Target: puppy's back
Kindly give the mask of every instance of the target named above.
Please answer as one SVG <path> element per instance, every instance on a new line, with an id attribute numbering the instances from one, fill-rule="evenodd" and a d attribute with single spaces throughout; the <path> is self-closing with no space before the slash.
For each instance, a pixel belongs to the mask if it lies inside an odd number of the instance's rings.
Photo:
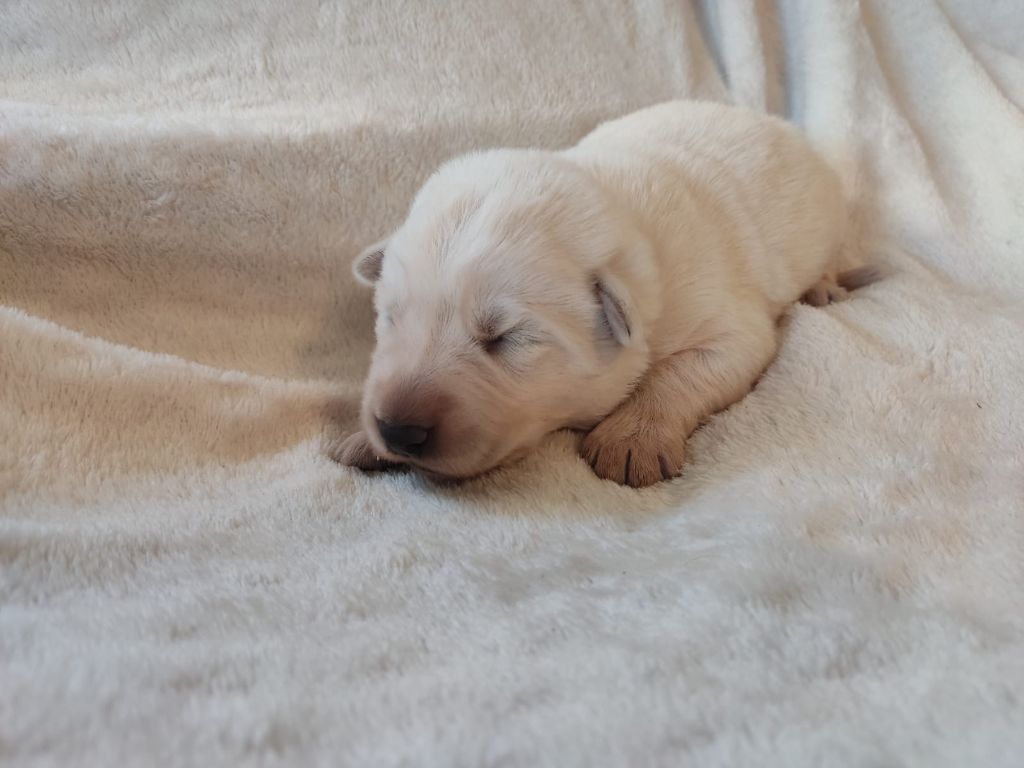
<path id="1" fill-rule="evenodd" d="M 601 125 L 569 152 L 598 172 L 602 164 L 634 164 L 639 175 L 652 179 L 661 176 L 662 191 L 641 202 L 643 208 L 653 213 L 652 222 L 672 215 L 670 198 L 681 196 L 665 189 L 670 174 L 693 195 L 712 201 L 720 216 L 716 224 L 733 226 L 743 240 L 736 266 L 744 280 L 756 283 L 770 302 L 780 307 L 797 299 L 806 286 L 823 273 L 834 269 L 839 255 L 846 216 L 842 190 L 838 176 L 795 127 L 778 118 L 738 107 L 708 102 L 676 101 L 654 106 Z M 663 211 L 652 211 L 660 199 L 666 207 Z"/>

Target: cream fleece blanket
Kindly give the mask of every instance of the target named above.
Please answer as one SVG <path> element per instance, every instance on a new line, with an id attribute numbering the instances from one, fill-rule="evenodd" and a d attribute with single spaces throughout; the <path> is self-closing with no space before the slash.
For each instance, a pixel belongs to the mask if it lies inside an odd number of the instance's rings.
<path id="1" fill-rule="evenodd" d="M 0 10 L 0 764 L 19 765 L 722 765 L 1022 765 L 1024 747 L 1024 7 L 1018 2 L 755 1 L 687 4 L 673 0 L 217 2 L 7 0 Z M 603 119 L 679 95 L 736 101 L 790 116 L 836 161 L 855 200 L 864 243 L 893 274 L 844 305 L 792 310 L 781 354 L 753 393 L 696 434 L 684 478 L 641 493 L 598 481 L 575 455 L 575 436 L 558 434 L 525 463 L 459 488 L 437 488 L 411 475 L 363 476 L 324 459 L 321 442 L 349 429 L 372 342 L 369 298 L 348 276 L 351 255 L 397 222 L 416 187 L 439 161 L 461 150 L 492 145 L 567 146 Z"/>

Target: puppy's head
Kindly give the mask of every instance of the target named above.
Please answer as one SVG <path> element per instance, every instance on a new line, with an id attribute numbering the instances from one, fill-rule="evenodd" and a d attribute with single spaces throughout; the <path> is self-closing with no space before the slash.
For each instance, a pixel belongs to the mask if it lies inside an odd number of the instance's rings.
<path id="1" fill-rule="evenodd" d="M 408 463 L 445 478 L 477 475 L 517 456 L 549 432 L 565 426 L 589 428 L 621 401 L 646 368 L 645 318 L 651 315 L 653 268 L 648 246 L 621 207 L 609 198 L 587 172 L 557 154 L 525 151 L 497 151 L 462 157 L 443 166 L 420 190 L 404 223 L 390 238 L 364 251 L 353 264 L 356 277 L 375 288 L 377 344 L 365 388 L 362 419 L 367 436 L 382 457 Z"/>

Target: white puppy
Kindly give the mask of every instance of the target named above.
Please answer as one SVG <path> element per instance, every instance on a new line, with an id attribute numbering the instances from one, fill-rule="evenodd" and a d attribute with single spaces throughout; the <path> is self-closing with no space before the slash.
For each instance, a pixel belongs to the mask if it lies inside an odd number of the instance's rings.
<path id="1" fill-rule="evenodd" d="M 515 458 L 550 432 L 565 427 L 588 430 L 581 452 L 599 477 L 641 487 L 680 473 L 688 437 L 704 418 L 742 398 L 777 351 L 776 318 L 801 295 L 817 305 L 845 296 L 838 270 L 846 216 L 838 178 L 793 127 L 778 119 L 743 109 L 710 103 L 674 102 L 650 108 L 602 125 L 573 148 L 563 152 L 500 150 L 472 154 L 448 162 L 424 184 L 398 232 L 357 257 L 355 275 L 376 287 L 377 344 L 365 390 L 361 430 L 333 452 L 340 462 L 368 468 L 403 462 L 444 478 L 473 476 Z"/>

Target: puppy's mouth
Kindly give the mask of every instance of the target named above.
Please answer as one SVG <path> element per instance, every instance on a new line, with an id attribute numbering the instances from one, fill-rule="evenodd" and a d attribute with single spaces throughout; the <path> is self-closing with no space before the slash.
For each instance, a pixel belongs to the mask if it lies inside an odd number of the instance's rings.
<path id="1" fill-rule="evenodd" d="M 532 445 L 500 438 L 495 439 L 470 427 L 461 428 L 456 432 L 449 432 L 443 437 L 444 443 L 427 445 L 422 453 L 398 452 L 390 449 L 377 429 L 374 420 L 364 418 L 364 431 L 378 458 L 387 463 L 412 469 L 430 481 L 442 485 L 458 484 L 477 479 L 518 461 L 529 452 Z M 459 449 L 452 456 L 452 447 Z"/>
<path id="2" fill-rule="evenodd" d="M 438 466 L 439 460 L 432 460 L 428 457 L 424 458 L 397 454 L 387 450 L 381 450 L 376 439 L 371 438 L 379 458 L 389 463 L 406 467 L 414 470 L 432 482 L 442 485 L 455 485 L 481 478 L 510 463 L 522 454 L 506 454 L 500 457 L 492 458 L 493 454 L 485 456 L 487 460 L 481 462 L 481 468 L 468 470 L 453 470 L 443 466 Z"/>

